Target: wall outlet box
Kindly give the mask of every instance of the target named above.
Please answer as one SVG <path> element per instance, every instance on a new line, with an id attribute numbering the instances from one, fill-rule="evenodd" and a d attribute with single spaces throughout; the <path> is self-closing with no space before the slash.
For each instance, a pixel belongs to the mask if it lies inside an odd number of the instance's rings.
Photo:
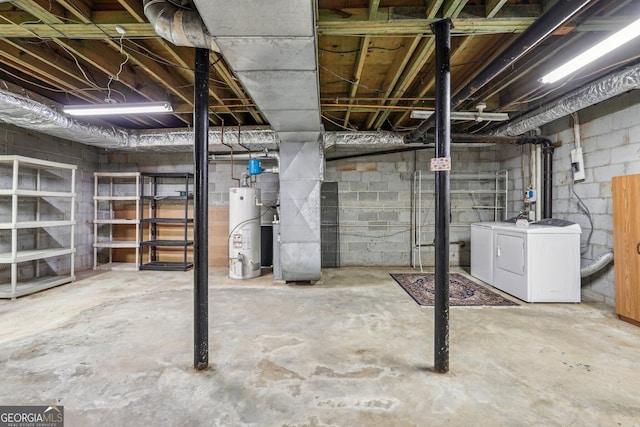
<path id="1" fill-rule="evenodd" d="M 584 164 L 582 151 L 581 147 L 575 149 L 571 150 L 570 157 L 571 155 L 571 170 L 573 174 L 573 181 L 575 182 L 585 180 Z"/>

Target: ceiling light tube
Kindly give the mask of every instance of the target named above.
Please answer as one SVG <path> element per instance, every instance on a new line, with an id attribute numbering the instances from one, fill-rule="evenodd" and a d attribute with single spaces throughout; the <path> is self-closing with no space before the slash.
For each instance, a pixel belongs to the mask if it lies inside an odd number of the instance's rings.
<path id="1" fill-rule="evenodd" d="M 613 50 L 632 40 L 640 35 L 640 18 L 629 25 L 605 39 L 569 61 L 550 73 L 542 77 L 541 83 L 553 83 L 563 78 L 572 73 L 603 56 Z"/>
<path id="2" fill-rule="evenodd" d="M 115 104 L 72 105 L 63 107 L 63 112 L 70 115 L 77 116 L 115 115 L 161 113 L 168 113 L 173 112 L 173 108 L 169 102 L 162 102 L 135 103 Z"/>

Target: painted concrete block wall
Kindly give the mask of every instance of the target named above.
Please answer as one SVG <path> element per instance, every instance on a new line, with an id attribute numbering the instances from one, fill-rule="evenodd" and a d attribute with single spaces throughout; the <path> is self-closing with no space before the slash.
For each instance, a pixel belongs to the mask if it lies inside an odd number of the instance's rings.
<path id="1" fill-rule="evenodd" d="M 25 131 L 12 126 L 0 125 L 0 154 L 19 155 L 77 165 L 76 182 L 76 190 L 77 194 L 75 216 L 77 223 L 74 235 L 76 249 L 75 266 L 77 271 L 93 268 L 93 194 L 94 188 L 93 175 L 94 171 L 115 172 L 133 171 L 150 172 L 194 172 L 193 153 L 171 153 L 149 152 L 141 153 L 119 152 L 110 152 L 83 144 Z M 229 200 L 228 193 L 229 187 L 238 186 L 238 181 L 232 178 L 230 162 L 219 162 L 209 166 L 210 183 L 209 187 L 209 204 L 213 206 L 228 206 Z M 270 206 L 275 205 L 278 197 L 277 187 L 278 175 L 264 173 L 255 178 L 255 186 L 262 189 L 262 198 L 264 203 Z M 240 178 L 247 167 L 247 162 L 237 161 L 234 166 L 233 178 Z M 273 217 L 273 209 L 263 208 L 263 224 L 270 224 Z M 52 263 L 55 269 L 57 263 L 60 270 L 67 268 L 68 260 L 60 259 Z M 68 240 L 69 236 L 58 235 L 54 233 L 51 238 L 62 242 Z M 264 163 L 265 168 L 272 165 Z"/>
<path id="2" fill-rule="evenodd" d="M 573 122 L 568 116 L 544 127 L 541 132 L 558 145 L 554 152 L 553 167 L 553 217 L 565 219 L 581 224 L 582 232 L 581 241 L 583 246 L 582 265 L 588 265 L 601 254 L 613 251 L 613 228 L 611 180 L 614 176 L 640 173 L 640 95 L 633 92 L 578 112 L 580 135 L 584 158 L 585 180 L 574 184 L 570 170 L 570 151 L 575 147 L 574 142 Z M 615 302 L 615 283 L 613 263 L 599 272 L 582 280 L 582 294 L 585 299 L 601 301 L 613 306 Z M 502 166 L 512 168 L 515 176 L 519 175 L 521 159 L 517 148 L 502 153 Z M 589 241 L 588 237 L 592 228 L 586 212 L 580 206 L 578 196 L 589 210 L 593 224 L 593 232 Z M 514 196 L 522 191 L 521 182 L 513 181 Z M 513 210 L 522 209 L 522 203 L 515 200 Z"/>
<path id="3" fill-rule="evenodd" d="M 76 194 L 75 217 L 76 223 L 74 237 L 74 241 L 76 249 L 75 262 L 75 267 L 77 271 L 93 267 L 93 236 L 93 172 L 98 169 L 99 150 L 93 147 L 60 139 L 46 135 L 31 133 L 9 125 L 0 124 L 0 154 L 7 155 L 17 155 L 57 162 L 77 165 L 76 178 Z M 63 226 L 47 229 L 48 237 L 54 245 L 57 242 L 65 245 L 70 241 L 69 228 Z M 62 257 L 49 260 L 49 267 L 57 273 L 68 271 L 69 257 Z M 61 184 L 61 191 L 68 191 L 66 184 Z M 67 205 L 59 205 L 59 209 L 68 209 Z M 6 215 L 4 211 L 0 215 Z"/>
<path id="4" fill-rule="evenodd" d="M 100 160 L 101 169 L 105 171 L 177 172 L 194 172 L 194 161 L 192 153 L 145 153 L 111 152 L 102 154 Z M 248 161 L 235 160 L 232 173 L 231 161 L 218 161 L 209 164 L 209 187 L 208 202 L 210 206 L 219 207 L 215 212 L 229 216 L 225 209 L 229 204 L 229 188 L 238 187 L 241 176 L 247 169 Z M 252 186 L 261 189 L 261 196 L 263 205 L 261 221 L 262 225 L 271 225 L 274 215 L 278 197 L 278 174 L 264 173 L 252 178 Z M 209 222 L 214 225 L 209 229 L 209 250 L 210 258 L 218 265 L 226 265 L 227 256 L 226 247 L 228 235 L 228 228 L 218 226 L 222 222 L 227 227 L 228 222 L 210 217 Z M 263 161 L 263 168 L 268 168 L 277 164 L 273 161 Z"/>
<path id="5" fill-rule="evenodd" d="M 114 172 L 118 171 L 125 172 L 135 171 L 144 172 L 194 172 L 194 163 L 193 154 L 189 152 L 177 153 L 148 152 L 144 153 L 115 152 L 104 152 L 100 158 L 100 167 L 102 171 Z M 233 172 L 230 161 L 216 161 L 209 164 L 209 193 L 208 197 L 210 206 L 229 206 L 229 188 L 241 186 L 239 180 L 247 169 L 248 161 L 236 160 L 233 165 Z M 278 174 L 263 173 L 252 178 L 252 186 L 261 189 L 261 197 L 264 205 L 271 206 L 276 204 L 278 199 Z M 263 224 L 271 224 L 274 210 L 265 208 L 261 220 Z M 268 168 L 276 165 L 275 161 L 267 160 L 262 163 L 263 168 Z"/>
<path id="6" fill-rule="evenodd" d="M 420 266 L 420 258 L 424 267 L 434 266 L 434 251 L 432 246 L 421 246 L 421 256 L 413 249 L 412 208 L 414 201 L 414 172 L 421 169 L 423 178 L 422 218 L 423 224 L 422 242 L 429 245 L 434 239 L 434 208 L 432 190 L 433 173 L 429 171 L 429 161 L 433 154 L 433 149 L 413 152 L 396 153 L 384 156 L 372 156 L 326 162 L 325 181 L 338 182 L 339 204 L 340 263 L 344 266 L 357 265 Z M 495 148 L 490 146 L 452 146 L 452 177 L 460 174 L 495 172 L 499 167 Z M 450 242 L 464 242 L 464 245 L 450 245 L 450 259 L 452 265 L 469 265 L 469 255 L 470 223 L 482 220 L 493 220 L 473 209 L 461 208 L 452 210 Z M 470 206 L 471 202 L 467 193 L 464 200 L 452 197 L 452 205 Z"/>

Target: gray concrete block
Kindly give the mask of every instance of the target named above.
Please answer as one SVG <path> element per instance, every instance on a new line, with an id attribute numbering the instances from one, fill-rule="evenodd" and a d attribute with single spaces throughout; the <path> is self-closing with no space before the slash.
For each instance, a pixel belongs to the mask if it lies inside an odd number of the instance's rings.
<path id="1" fill-rule="evenodd" d="M 626 165 L 625 173 L 629 175 L 636 174 L 640 174 L 640 162 L 632 162 Z"/>
<path id="2" fill-rule="evenodd" d="M 609 213 L 607 214 L 592 214 L 591 216 L 594 228 L 595 229 L 599 229 L 608 231 L 612 233 L 613 227 L 613 216 Z"/>
<path id="3" fill-rule="evenodd" d="M 346 223 L 357 222 L 358 218 L 359 210 L 353 209 L 340 209 L 339 214 L 339 219 L 341 223 L 342 224 Z"/>
<path id="4" fill-rule="evenodd" d="M 365 210 L 367 211 L 361 211 L 357 213 L 357 217 L 358 221 L 366 221 L 364 222 L 370 221 L 374 221 L 378 220 L 378 212 L 376 211 L 371 211 Z"/>
<path id="5" fill-rule="evenodd" d="M 358 192 L 358 200 L 363 201 L 377 201 L 378 199 L 378 193 L 376 192 Z"/>
<path id="6" fill-rule="evenodd" d="M 612 177 L 615 176 L 625 175 L 625 164 L 619 163 L 617 164 L 612 164 L 612 165 L 593 168 L 594 180 L 598 182 L 610 182 Z"/>
<path id="7" fill-rule="evenodd" d="M 635 125 L 637 125 L 640 114 L 640 107 L 636 106 L 623 110 L 619 111 L 612 115 L 610 123 L 611 129 L 615 130 L 619 130 L 621 129 L 625 130 Z"/>
<path id="8" fill-rule="evenodd" d="M 605 150 L 609 150 L 616 147 L 626 144 L 628 137 L 628 130 L 617 130 L 616 131 L 612 131 L 599 135 L 593 137 L 592 139 L 595 140 L 595 151 Z"/>
<path id="9" fill-rule="evenodd" d="M 640 160 L 640 144 L 632 144 L 630 145 L 624 145 L 611 149 L 611 163 L 614 164 L 621 163 L 634 162 Z"/>
<path id="10" fill-rule="evenodd" d="M 353 202 L 358 200 L 358 194 L 353 192 L 339 192 L 339 203 L 342 204 Z"/>
<path id="11" fill-rule="evenodd" d="M 378 212 L 378 217 L 380 220 L 389 221 L 398 221 L 399 217 L 399 212 L 395 211 L 385 210 Z"/>
<path id="12" fill-rule="evenodd" d="M 361 172 L 361 180 L 368 183 L 381 181 L 382 176 L 381 172 L 373 171 L 364 171 L 366 172 Z"/>
<path id="13" fill-rule="evenodd" d="M 361 252 L 368 250 L 368 243 L 364 242 L 351 242 L 346 245 L 347 251 L 352 252 L 358 253 Z"/>
<path id="14" fill-rule="evenodd" d="M 581 132 L 586 135 L 596 136 L 599 135 L 604 135 L 612 131 L 611 117 L 612 116 L 609 115 L 581 124 Z"/>
<path id="15" fill-rule="evenodd" d="M 378 199 L 381 201 L 397 201 L 398 199 L 398 193 L 396 192 L 379 192 L 378 195 Z"/>
<path id="16" fill-rule="evenodd" d="M 586 182 L 581 182 L 573 184 L 573 189 L 578 196 L 583 199 L 597 198 L 601 198 L 601 187 L 599 183 L 588 182 L 584 181 Z M 571 196 L 575 198 L 575 195 L 571 194 Z"/>
<path id="17" fill-rule="evenodd" d="M 366 192 L 370 190 L 369 187 L 370 183 L 359 181 L 351 181 L 353 182 L 348 182 L 348 191 L 355 192 Z"/>
<path id="18" fill-rule="evenodd" d="M 410 191 L 412 187 L 412 183 L 409 181 L 403 180 L 405 181 L 395 180 L 391 180 L 389 181 L 385 181 L 387 182 L 387 186 L 389 191 L 408 192 Z"/>
<path id="19" fill-rule="evenodd" d="M 392 172 L 397 171 L 397 167 L 398 163 L 396 162 L 386 161 L 382 161 L 377 163 L 377 171 L 382 172 Z"/>
<path id="20" fill-rule="evenodd" d="M 388 182 L 386 181 L 383 181 L 379 182 L 369 182 L 368 185 L 368 190 L 371 191 L 388 191 Z"/>
<path id="21" fill-rule="evenodd" d="M 361 173 L 363 172 L 353 171 L 348 171 L 346 172 L 341 172 L 339 175 L 339 181 L 350 182 L 348 181 L 359 182 L 362 180 L 361 177 Z"/>

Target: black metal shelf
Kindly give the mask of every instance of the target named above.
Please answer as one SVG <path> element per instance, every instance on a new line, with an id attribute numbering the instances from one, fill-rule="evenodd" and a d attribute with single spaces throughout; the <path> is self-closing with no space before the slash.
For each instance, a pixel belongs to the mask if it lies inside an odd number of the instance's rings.
<path id="1" fill-rule="evenodd" d="M 162 201 L 160 200 L 169 201 L 176 201 L 193 200 L 193 194 L 187 196 L 177 195 L 170 195 L 162 196 L 164 195 L 152 196 L 144 196 L 143 195 L 142 200 L 155 200 Z"/>
<path id="2" fill-rule="evenodd" d="M 194 244 L 193 240 L 162 240 L 158 239 L 156 240 L 148 240 L 141 243 L 142 246 L 152 247 L 153 246 L 174 247 L 189 246 Z"/>
<path id="3" fill-rule="evenodd" d="M 192 268 L 194 263 L 190 262 L 159 262 L 149 262 L 141 265 L 139 270 L 146 270 L 169 271 L 186 271 Z"/>
<path id="4" fill-rule="evenodd" d="M 147 262 L 141 261 L 140 270 L 186 271 L 193 267 L 193 263 L 188 258 L 188 249 L 193 246 L 194 242 L 188 238 L 190 230 L 189 225 L 194 223 L 193 214 L 193 173 L 170 172 L 172 173 L 142 173 L 140 197 L 143 205 L 141 223 L 147 225 L 148 231 L 147 239 L 140 242 L 140 248 L 146 248 L 148 253 Z M 162 217 L 161 206 L 169 207 L 184 206 L 184 214 L 180 217 Z M 170 233 L 176 237 L 172 239 L 160 238 L 161 234 L 167 232 L 161 225 L 180 225 L 181 227 L 172 227 Z M 161 259 L 165 255 L 175 255 L 179 253 L 182 261 L 170 261 Z M 161 248 L 174 248 L 168 250 L 163 252 Z M 176 192 L 180 195 L 169 195 Z"/>
<path id="5" fill-rule="evenodd" d="M 159 224 L 163 223 L 168 224 L 182 224 L 186 223 L 188 224 L 193 223 L 193 218 L 146 218 L 141 220 L 144 223 L 154 224 L 152 223 Z"/>

